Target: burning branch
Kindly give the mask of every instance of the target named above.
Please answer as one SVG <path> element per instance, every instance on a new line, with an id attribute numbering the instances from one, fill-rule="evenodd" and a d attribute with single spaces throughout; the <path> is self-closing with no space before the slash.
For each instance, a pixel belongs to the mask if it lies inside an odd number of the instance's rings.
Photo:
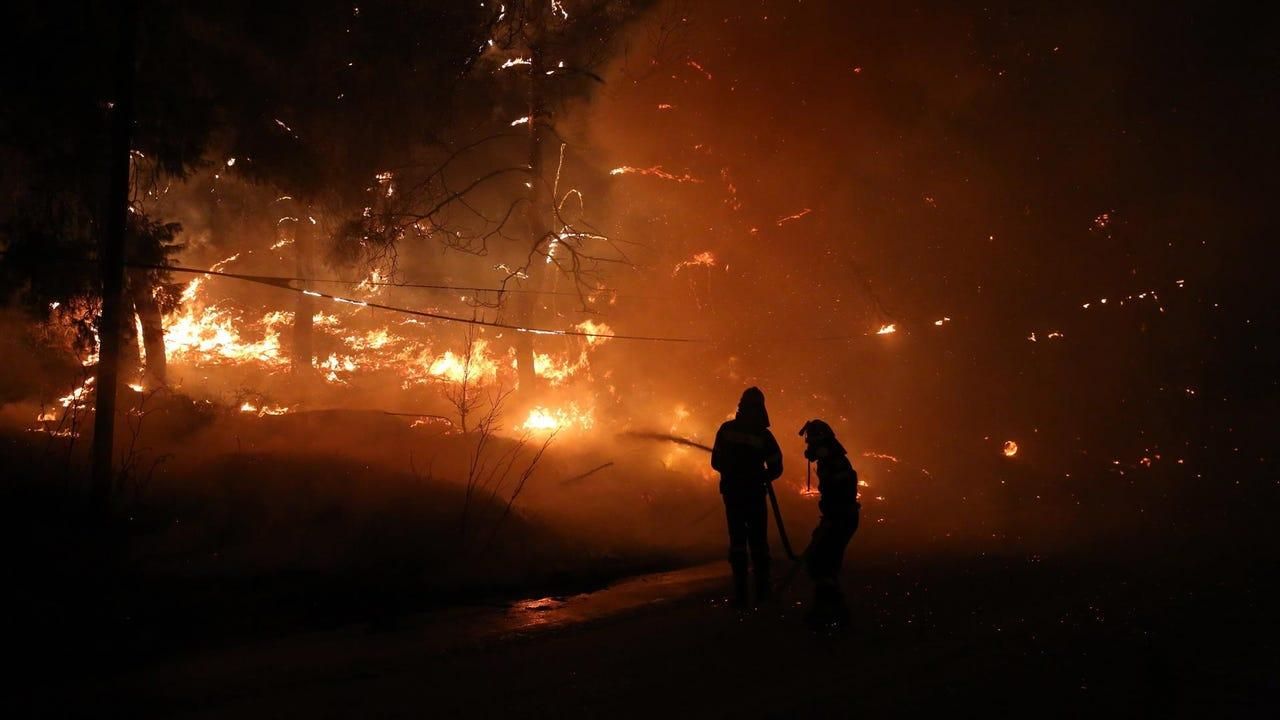
<path id="1" fill-rule="evenodd" d="M 566 479 L 559 484 L 562 486 L 569 486 L 577 483 L 589 477 L 602 470 L 609 468 L 615 464 L 613 461 L 609 461 L 587 471 Z"/>

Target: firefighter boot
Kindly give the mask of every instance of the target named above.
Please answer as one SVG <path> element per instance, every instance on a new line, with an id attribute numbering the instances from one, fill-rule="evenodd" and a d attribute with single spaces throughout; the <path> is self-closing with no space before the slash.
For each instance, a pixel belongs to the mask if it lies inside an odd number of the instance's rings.
<path id="1" fill-rule="evenodd" d="M 731 550 L 730 560 L 733 576 L 734 595 L 731 603 L 736 607 L 742 608 L 748 606 L 748 560 L 745 552 L 735 552 Z"/>
<path id="2" fill-rule="evenodd" d="M 753 568 L 755 583 L 755 607 L 761 607 L 770 602 L 772 598 L 772 580 L 769 562 L 757 562 Z"/>
<path id="3" fill-rule="evenodd" d="M 757 608 L 765 606 L 771 601 L 773 596 L 771 580 L 770 576 L 764 576 L 758 575 L 756 578 L 754 603 Z"/>
<path id="4" fill-rule="evenodd" d="M 805 621 L 814 631 L 827 633 L 838 631 L 848 624 L 849 616 L 839 587 L 835 580 L 830 578 L 824 578 L 815 582 L 815 590 L 813 603 L 805 616 Z"/>

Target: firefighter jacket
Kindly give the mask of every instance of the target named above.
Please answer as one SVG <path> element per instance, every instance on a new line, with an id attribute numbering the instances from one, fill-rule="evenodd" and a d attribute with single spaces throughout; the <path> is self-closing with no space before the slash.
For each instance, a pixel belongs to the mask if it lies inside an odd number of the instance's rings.
<path id="1" fill-rule="evenodd" d="M 711 465 L 721 475 L 720 492 L 724 494 L 743 492 L 763 492 L 766 484 L 780 477 L 782 470 L 782 457 L 779 445 L 771 432 L 759 423 L 753 423 L 739 417 L 723 423 L 717 433 L 713 448 Z"/>
<path id="2" fill-rule="evenodd" d="M 836 452 L 817 460 L 816 469 L 819 480 L 819 490 L 820 494 L 819 509 L 823 515 L 838 518 L 847 517 L 858 512 L 860 506 L 857 499 L 858 485 L 857 474 L 847 456 L 842 452 Z"/>

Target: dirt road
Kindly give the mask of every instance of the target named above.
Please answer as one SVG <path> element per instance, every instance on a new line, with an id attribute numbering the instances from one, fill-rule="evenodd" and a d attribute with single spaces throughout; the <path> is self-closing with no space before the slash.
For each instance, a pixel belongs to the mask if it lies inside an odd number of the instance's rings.
<path id="1" fill-rule="evenodd" d="M 180 658 L 103 682 L 77 700 L 128 708 L 145 715 L 224 717 L 483 717 L 664 716 L 691 717 L 840 716 L 938 710 L 960 715 L 1021 712 L 1057 715 L 1102 711 L 1139 715 L 1256 715 L 1277 707 L 1276 623 L 1270 616 L 1274 594 L 1257 582 L 1264 568 L 1207 561 L 1196 566 L 1035 557 L 894 558 L 858 559 L 846 577 L 857 625 L 838 637 L 817 636 L 803 628 L 798 603 L 809 591 L 800 583 L 781 604 L 762 610 L 738 613 L 723 604 L 724 568 L 718 564 L 630 580 L 593 594 L 530 600 L 503 607 L 467 608 L 408 617 L 387 628 L 352 627 Z"/>

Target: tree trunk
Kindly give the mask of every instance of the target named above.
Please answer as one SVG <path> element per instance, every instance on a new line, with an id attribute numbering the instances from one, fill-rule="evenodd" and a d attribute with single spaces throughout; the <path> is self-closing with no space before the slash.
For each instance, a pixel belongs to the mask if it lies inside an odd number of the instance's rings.
<path id="1" fill-rule="evenodd" d="M 134 301 L 132 295 L 132 289 L 126 281 L 125 295 L 121 305 L 120 322 L 120 345 L 118 365 L 118 375 L 128 384 L 138 381 L 142 358 L 139 347 Z"/>
<path id="2" fill-rule="evenodd" d="M 114 479 L 113 455 L 124 275 L 124 252 L 129 200 L 130 146 L 133 100 L 136 0 L 120 2 L 115 96 L 111 114 L 108 191 L 104 221 L 105 232 L 101 248 L 102 314 L 99 326 L 99 361 L 97 369 L 94 432 L 91 458 L 90 503 L 92 511 L 103 513 L 109 509 Z"/>
<path id="3" fill-rule="evenodd" d="M 131 284 L 133 304 L 141 324 L 143 346 L 145 358 L 144 385 L 149 388 L 163 386 L 167 380 L 167 362 L 162 317 L 154 295 L 155 289 L 148 280 L 146 273 L 138 273 Z"/>
<path id="4" fill-rule="evenodd" d="M 314 356 L 313 327 L 313 317 L 315 313 L 315 298 L 305 294 L 298 294 L 293 326 L 292 349 L 292 368 L 295 375 L 309 375 L 313 368 L 312 361 Z M 297 277 L 312 277 L 314 268 L 313 263 L 315 227 L 310 214 L 310 208 L 303 207 L 295 227 L 295 268 Z M 300 280 L 299 287 L 307 289 L 310 285 Z"/>
<path id="5" fill-rule="evenodd" d="M 532 259 L 527 270 L 528 278 L 526 289 L 532 291 L 517 294 L 513 303 L 515 324 L 526 327 L 533 326 L 538 319 L 536 310 L 543 297 L 536 291 L 543 289 L 546 270 L 544 260 L 537 256 L 536 250 L 548 239 L 548 210 L 543 172 L 543 150 L 544 122 L 551 122 L 547 115 L 543 93 L 544 59 L 540 44 L 540 38 L 543 10 L 540 3 L 535 2 L 532 9 L 535 38 L 530 47 L 531 62 L 530 67 L 528 141 L 529 189 L 526 215 Z M 535 369 L 533 333 L 516 332 L 513 343 L 516 359 L 519 388 L 522 393 L 528 393 L 539 387 Z"/>

